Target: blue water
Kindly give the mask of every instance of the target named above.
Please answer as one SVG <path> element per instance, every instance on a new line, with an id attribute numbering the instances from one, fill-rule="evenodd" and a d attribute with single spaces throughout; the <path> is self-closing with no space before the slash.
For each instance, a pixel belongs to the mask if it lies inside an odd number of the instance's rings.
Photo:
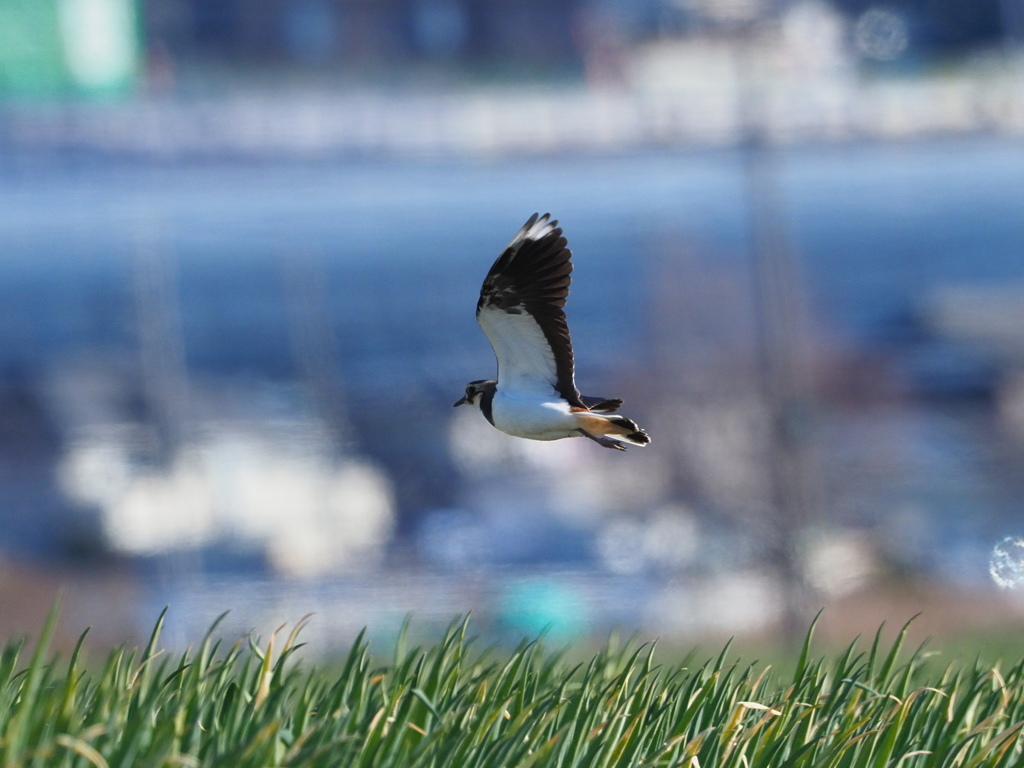
<path id="1" fill-rule="evenodd" d="M 606 307 L 627 318 L 643 305 L 653 247 L 668 238 L 709 263 L 747 263 L 746 201 L 742 157 L 732 150 L 618 157 L 582 157 L 487 162 L 375 162 L 172 164 L 133 163 L 102 158 L 9 162 L 0 181 L 0 363 L 25 363 L 93 346 L 130 344 L 133 334 L 132 263 L 140 249 L 156 248 L 175 268 L 189 360 L 200 366 L 282 367 L 287 356 L 286 317 L 281 295 L 281 261 L 308 253 L 323 265 L 335 323 L 347 351 L 395 354 L 445 346 L 473 335 L 473 296 L 491 259 L 530 212 L 551 210 L 562 221 L 577 258 L 571 317 L 578 339 L 600 339 L 613 347 L 630 343 L 622 321 L 610 322 Z M 815 317 L 831 334 L 866 344 L 882 325 L 913 309 L 931 287 L 954 283 L 986 283 L 1024 280 L 1024 146 L 1006 140 L 974 139 L 967 141 L 789 150 L 778 157 L 778 188 L 792 244 L 802 258 Z"/>

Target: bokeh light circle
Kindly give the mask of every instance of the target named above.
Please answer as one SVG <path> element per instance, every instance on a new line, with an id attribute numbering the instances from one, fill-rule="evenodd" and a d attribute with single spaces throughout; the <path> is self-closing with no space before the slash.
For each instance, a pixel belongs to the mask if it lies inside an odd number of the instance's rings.
<path id="1" fill-rule="evenodd" d="M 1004 589 L 1016 587 L 1024 580 L 1024 537 L 1011 536 L 1004 539 L 993 548 L 990 558 L 989 569 L 991 575 L 996 584 Z"/>
<path id="2" fill-rule="evenodd" d="M 897 11 L 886 7 L 876 6 L 865 11 L 856 22 L 853 33 L 855 45 L 862 56 L 879 61 L 891 61 L 897 59 L 908 48 L 909 36 L 906 21 Z"/>

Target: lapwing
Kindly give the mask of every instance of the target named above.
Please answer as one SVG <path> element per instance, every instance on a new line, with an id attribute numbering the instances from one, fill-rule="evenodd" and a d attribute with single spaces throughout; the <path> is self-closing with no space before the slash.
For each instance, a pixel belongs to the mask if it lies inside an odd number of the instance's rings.
<path id="1" fill-rule="evenodd" d="M 626 445 L 645 446 L 651 441 L 648 435 L 630 419 L 616 413 L 623 400 L 581 396 L 574 383 L 574 355 L 564 310 L 571 280 L 571 253 L 556 220 L 533 214 L 493 264 L 483 283 L 475 314 L 497 357 L 498 379 L 470 381 L 456 406 L 467 404 L 478 408 L 491 425 L 512 436 L 544 441 L 584 436 L 607 448 L 626 451 Z"/>

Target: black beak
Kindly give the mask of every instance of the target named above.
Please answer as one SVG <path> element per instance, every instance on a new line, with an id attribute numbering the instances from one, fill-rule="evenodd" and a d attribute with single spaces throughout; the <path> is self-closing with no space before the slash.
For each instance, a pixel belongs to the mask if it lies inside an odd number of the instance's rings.
<path id="1" fill-rule="evenodd" d="M 469 404 L 470 402 L 469 396 L 467 395 L 455 403 L 453 407 L 457 407 L 465 404 Z"/>

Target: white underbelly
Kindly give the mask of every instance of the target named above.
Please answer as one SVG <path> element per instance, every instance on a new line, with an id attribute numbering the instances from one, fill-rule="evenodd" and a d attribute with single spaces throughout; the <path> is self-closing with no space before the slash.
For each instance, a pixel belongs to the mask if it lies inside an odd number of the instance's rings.
<path id="1" fill-rule="evenodd" d="M 538 398 L 522 397 L 511 397 L 502 393 L 499 386 L 492 403 L 492 416 L 495 427 L 504 432 L 514 436 L 538 440 L 554 440 L 578 435 L 575 417 L 570 413 L 568 404 L 563 401 L 546 401 Z"/>

